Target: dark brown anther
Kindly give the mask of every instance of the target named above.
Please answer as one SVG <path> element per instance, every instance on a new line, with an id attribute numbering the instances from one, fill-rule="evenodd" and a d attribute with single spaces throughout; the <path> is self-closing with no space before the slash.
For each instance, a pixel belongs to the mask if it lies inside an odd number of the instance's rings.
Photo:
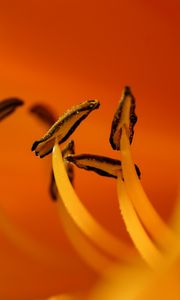
<path id="1" fill-rule="evenodd" d="M 98 174 L 102 176 L 117 178 L 117 172 L 120 172 L 121 176 L 122 174 L 122 170 L 121 161 L 107 157 L 103 156 L 88 154 L 82 154 L 78 155 L 69 155 L 64 159 L 74 164 L 78 167 L 89 171 L 93 171 Z M 140 177 L 140 172 L 139 168 L 135 165 L 136 171 L 138 176 Z"/>
<path id="2" fill-rule="evenodd" d="M 122 132 L 122 127 L 125 125 L 127 133 L 130 143 L 131 143 L 133 138 L 134 132 L 134 127 L 137 121 L 137 117 L 135 113 L 135 99 L 131 92 L 130 88 L 129 87 L 125 87 L 123 91 L 122 97 L 119 104 L 118 108 L 114 116 L 112 123 L 111 131 L 109 140 L 111 145 L 114 150 L 120 150 L 120 140 Z"/>
<path id="3" fill-rule="evenodd" d="M 18 107 L 24 104 L 24 103 L 21 99 L 15 98 L 7 98 L 9 99 L 1 100 L 0 103 L 0 121 L 2 120 L 15 111 L 17 107 Z"/>
<path id="4" fill-rule="evenodd" d="M 50 108 L 42 104 L 36 104 L 31 107 L 30 107 L 29 111 L 36 116 L 42 121 L 49 126 L 52 126 L 55 122 L 55 118 L 53 113 Z"/>
<path id="5" fill-rule="evenodd" d="M 66 141 L 69 137 L 83 120 L 88 116 L 91 111 L 98 108 L 100 104 L 97 100 L 90 100 L 82 103 L 66 111 L 64 115 L 58 119 L 45 135 L 39 140 L 34 142 L 32 146 L 32 151 L 35 151 L 35 154 L 41 158 L 47 155 L 52 152 L 53 147 L 56 141 L 60 144 Z"/>

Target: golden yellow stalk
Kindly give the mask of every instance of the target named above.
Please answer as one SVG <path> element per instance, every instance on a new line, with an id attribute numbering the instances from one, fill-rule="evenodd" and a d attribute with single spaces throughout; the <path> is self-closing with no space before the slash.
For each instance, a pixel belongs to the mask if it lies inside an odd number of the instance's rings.
<path id="1" fill-rule="evenodd" d="M 169 250 L 170 246 L 176 241 L 176 237 L 172 230 L 169 228 L 158 214 L 150 202 L 145 193 L 138 177 L 135 170 L 134 165 L 131 154 L 130 145 L 126 132 L 125 127 L 122 127 L 122 135 L 120 143 L 123 175 L 127 193 L 132 202 L 133 205 L 143 225 L 149 233 L 153 240 L 161 247 L 166 250 Z"/>
<path id="2" fill-rule="evenodd" d="M 162 262 L 162 258 L 163 258 L 160 252 L 147 234 L 142 225 L 135 211 L 131 201 L 128 196 L 127 192 L 126 191 L 125 185 L 120 176 L 118 176 L 117 183 L 118 194 L 119 204 L 121 212 L 123 218 L 128 232 L 137 249 L 141 255 L 148 265 L 154 269 L 158 268 L 159 264 L 163 263 Z"/>
<path id="3" fill-rule="evenodd" d="M 92 244 L 90 242 L 79 229 L 69 215 L 66 210 L 63 204 L 59 204 L 58 208 L 60 219 L 63 225 L 65 232 L 69 239 L 72 245 L 75 250 L 86 263 L 86 264 L 92 268 L 95 272 L 103 274 L 112 264 L 113 262 L 112 260 L 108 258 L 103 254 Z"/>
<path id="4" fill-rule="evenodd" d="M 74 295 L 66 294 L 62 295 L 60 295 L 51 297 L 45 300 L 75 300 L 78 298 Z"/>
<path id="5" fill-rule="evenodd" d="M 114 236 L 102 227 L 93 217 L 83 205 L 79 199 L 72 186 L 67 175 L 62 156 L 61 152 L 57 143 L 56 143 L 53 149 L 52 161 L 54 174 L 59 194 L 67 211 L 73 220 L 85 235 L 101 249 L 106 253 L 110 254 L 114 257 L 127 261 L 132 261 L 132 257 L 134 256 L 134 251 L 123 242 Z"/>
<path id="6" fill-rule="evenodd" d="M 139 297 L 144 290 L 148 285 L 150 281 L 152 275 L 152 271 L 139 263 L 134 265 L 126 265 L 114 268 L 108 273 L 108 277 L 100 281 L 100 282 L 89 295 L 88 300 L 116 300 L 139 300 Z M 145 300 L 146 298 L 142 299 Z"/>

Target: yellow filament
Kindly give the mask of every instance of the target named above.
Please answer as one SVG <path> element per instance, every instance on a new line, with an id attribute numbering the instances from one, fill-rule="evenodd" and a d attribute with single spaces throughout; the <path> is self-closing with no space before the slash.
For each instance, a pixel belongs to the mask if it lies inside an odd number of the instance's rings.
<path id="1" fill-rule="evenodd" d="M 63 294 L 65 295 L 60 295 L 51 297 L 46 300 L 74 300 L 78 298 L 73 295 L 67 294 Z"/>
<path id="2" fill-rule="evenodd" d="M 180 191 L 178 191 L 178 195 L 175 203 L 176 203 L 174 210 L 172 214 L 171 223 L 171 225 L 174 231 L 177 235 L 177 239 L 173 245 L 172 244 L 171 258 L 172 260 L 176 260 L 180 255 Z"/>
<path id="3" fill-rule="evenodd" d="M 17 227 L 13 224 L 10 221 L 6 215 L 0 209 L 0 227 L 1 231 L 5 236 L 14 246 L 22 251 L 23 251 L 35 259 L 39 262 L 50 266 L 63 269 L 64 271 L 67 270 L 66 260 L 71 259 L 70 257 L 66 257 L 63 253 L 60 253 L 51 248 L 36 241 L 28 236 Z M 73 260 L 71 263 L 73 264 Z"/>
<path id="4" fill-rule="evenodd" d="M 157 268 L 160 262 L 162 262 L 162 256 L 158 249 L 156 247 L 148 236 L 143 227 L 141 223 L 127 194 L 126 189 L 124 183 L 120 177 L 118 176 L 117 182 L 118 192 L 118 196 L 120 209 L 128 232 L 137 249 L 143 258 L 149 266 L 153 268 Z"/>
<path id="5" fill-rule="evenodd" d="M 95 288 L 88 299 L 89 300 L 122 300 L 145 300 L 160 299 L 167 300 L 171 299 L 175 300 L 179 300 L 180 291 L 179 282 L 179 265 L 171 266 L 171 268 L 166 269 L 159 273 L 153 272 L 144 266 L 137 262 L 137 264 L 129 266 L 121 266 L 113 270 L 109 273 L 109 277 L 102 280 Z"/>
<path id="6" fill-rule="evenodd" d="M 122 135 L 120 143 L 122 163 L 123 176 L 125 181 L 126 190 L 141 221 L 146 229 L 152 237 L 157 244 L 167 250 L 173 244 L 176 239 L 174 234 L 157 213 L 148 199 L 145 193 L 138 177 L 136 173 L 133 160 L 131 154 L 130 146 L 128 138 L 126 134 L 125 126 L 122 129 Z"/>
<path id="7" fill-rule="evenodd" d="M 88 300 L 126 300 L 137 300 L 142 291 L 147 287 L 152 275 L 150 271 L 142 266 L 138 264 L 131 266 L 123 266 L 116 268 L 109 273 L 107 278 L 104 279 L 97 285 L 88 298 Z"/>
<path id="8" fill-rule="evenodd" d="M 107 253 L 117 258 L 122 259 L 126 261 L 132 261 L 132 257 L 134 253 L 134 251 L 124 243 L 110 233 L 101 226 L 93 217 L 83 205 L 76 194 L 71 184 L 67 175 L 62 156 L 61 152 L 57 143 L 56 143 L 53 149 L 53 169 L 58 191 L 65 207 L 67 211 L 73 220 L 76 224 L 82 231 L 86 235 L 101 249 Z"/>
<path id="9" fill-rule="evenodd" d="M 175 202 L 176 204 L 172 214 L 172 218 L 171 218 L 172 220 L 171 221 L 172 227 L 176 233 L 180 236 L 180 189 L 179 187 L 177 198 Z"/>
<path id="10" fill-rule="evenodd" d="M 59 204 L 58 207 L 60 217 L 62 224 L 63 222 L 64 229 L 73 247 L 83 260 L 96 272 L 100 273 L 104 273 L 105 270 L 112 265 L 112 261 L 107 258 L 90 243 L 81 232 L 79 229 L 72 220 L 70 216 L 68 214 L 63 204 Z"/>

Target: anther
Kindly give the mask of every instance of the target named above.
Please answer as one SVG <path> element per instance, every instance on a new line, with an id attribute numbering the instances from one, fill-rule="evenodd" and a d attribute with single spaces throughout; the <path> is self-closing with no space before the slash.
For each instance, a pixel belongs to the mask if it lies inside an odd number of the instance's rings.
<path id="1" fill-rule="evenodd" d="M 135 99 L 131 92 L 130 88 L 129 87 L 125 87 L 122 94 L 122 98 L 121 99 L 117 110 L 114 116 L 112 123 L 111 131 L 109 140 L 111 145 L 114 150 L 120 150 L 120 141 L 122 132 L 122 128 L 125 124 L 126 131 L 130 142 L 131 143 L 133 138 L 134 132 L 134 127 L 137 121 L 137 117 L 135 113 Z"/>
<path id="2" fill-rule="evenodd" d="M 98 108 L 100 104 L 97 100 L 89 100 L 71 108 L 71 109 L 66 111 L 64 115 L 58 119 L 45 135 L 39 140 L 34 142 L 32 146 L 32 151 L 35 151 L 35 154 L 41 158 L 51 153 L 56 140 L 57 140 L 59 144 L 65 142 L 78 126 L 89 114 L 93 110 Z"/>
<path id="3" fill-rule="evenodd" d="M 92 171 L 102 176 L 112 177 L 113 178 L 117 178 L 117 172 L 119 172 L 123 178 L 122 173 L 121 161 L 107 157 L 103 156 L 88 154 L 81 154 L 79 155 L 69 155 L 65 157 L 65 160 L 74 164 L 78 167 L 89 171 Z M 135 165 L 136 171 L 138 176 L 140 177 L 140 172 L 139 168 Z"/>
<path id="4" fill-rule="evenodd" d="M 16 108 L 24 104 L 24 103 L 21 99 L 15 98 L 10 98 L 2 100 L 0 102 L 0 121 L 11 114 L 12 113 L 16 110 Z"/>

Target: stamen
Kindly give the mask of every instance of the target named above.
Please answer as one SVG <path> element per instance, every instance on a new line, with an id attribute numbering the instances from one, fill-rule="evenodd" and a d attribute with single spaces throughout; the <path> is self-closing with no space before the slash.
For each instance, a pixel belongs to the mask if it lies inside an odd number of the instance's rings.
<path id="1" fill-rule="evenodd" d="M 180 236 L 180 187 L 178 190 L 177 198 L 176 196 L 175 206 L 173 210 L 172 217 L 171 219 L 173 220 L 171 221 L 172 227 L 176 233 Z"/>
<path id="2" fill-rule="evenodd" d="M 55 180 L 53 171 L 51 171 L 51 176 L 50 180 L 49 191 L 51 198 L 53 201 L 57 201 L 58 197 L 58 192 Z"/>
<path id="3" fill-rule="evenodd" d="M 140 221 L 128 196 L 126 190 L 124 183 L 121 178 L 121 176 L 118 176 L 117 184 L 118 192 L 118 197 L 120 209 L 128 232 L 137 249 L 143 258 L 151 268 L 157 268 L 160 263 L 162 263 L 162 256 L 158 249 L 156 247 L 148 236 L 143 227 Z"/>
<path id="4" fill-rule="evenodd" d="M 28 110 L 36 116 L 46 124 L 49 126 L 52 126 L 55 122 L 56 121 L 53 113 L 50 108 L 44 105 L 40 104 L 36 104 L 34 105 Z"/>
<path id="5" fill-rule="evenodd" d="M 0 121 L 15 111 L 17 107 L 22 106 L 24 102 L 20 99 L 16 98 L 8 98 L 10 99 L 1 100 L 0 103 Z"/>
<path id="6" fill-rule="evenodd" d="M 79 155 L 70 155 L 66 156 L 65 161 L 67 161 L 73 163 L 78 167 L 89 171 L 93 171 L 98 174 L 102 176 L 112 177 L 113 178 L 117 178 L 117 171 L 121 173 L 122 176 L 122 172 L 121 161 L 107 157 L 103 156 L 88 154 L 81 154 Z M 135 164 L 136 171 L 138 175 L 140 177 L 140 173 L 139 169 Z"/>
<path id="7" fill-rule="evenodd" d="M 46 125 L 51 126 L 55 123 L 55 118 L 53 113 L 50 108 L 41 104 L 36 104 L 32 106 L 29 111 L 32 113 Z M 51 172 L 51 176 L 50 181 L 49 190 L 52 200 L 56 201 L 58 198 L 58 193 L 55 181 L 53 172 Z M 75 153 L 74 146 L 74 141 L 71 140 L 63 149 L 62 152 L 63 159 L 66 156 L 70 154 L 74 154 Z M 71 183 L 73 183 L 74 175 L 73 166 L 66 161 L 64 161 L 66 166 L 66 170 L 70 179 Z M 47 145 L 45 145 L 41 150 L 41 158 L 47 155 L 47 149 L 46 151 Z M 54 141 L 51 141 L 52 145 L 53 145 Z M 45 147 L 45 151 L 44 149 Z"/>
<path id="8" fill-rule="evenodd" d="M 89 115 L 89 113 L 95 109 L 99 108 L 100 103 L 96 100 L 89 100 L 78 105 L 69 110 L 61 117 L 58 120 L 49 130 L 40 140 L 34 142 L 32 146 L 32 151 L 35 151 L 35 154 L 41 157 L 41 158 L 47 155 L 52 152 L 53 146 L 55 142 L 56 139 L 59 144 L 60 144 L 66 141 L 69 137 L 83 120 Z"/>
<path id="9" fill-rule="evenodd" d="M 176 235 L 177 233 L 177 239 L 176 239 L 174 244 L 170 244 L 169 247 L 171 258 L 172 262 L 173 260 L 175 261 L 179 256 L 180 258 L 180 190 L 177 192 L 179 192 L 177 198 L 175 202 L 175 207 L 173 211 L 171 221 L 171 225 L 175 233 Z"/>
<path id="10" fill-rule="evenodd" d="M 109 259 L 105 256 L 92 244 L 90 242 L 83 234 L 76 225 L 67 212 L 66 209 L 63 204 L 59 205 L 58 204 L 58 208 L 60 219 L 63 224 L 64 229 L 72 245 L 75 250 L 79 255 L 83 261 L 85 261 L 87 265 L 91 267 L 95 272 L 102 274 L 104 273 L 104 271 L 112 265 L 113 261 Z"/>
<path id="11" fill-rule="evenodd" d="M 67 294 L 63 294 L 63 295 L 54 296 L 47 299 L 45 300 L 77 300 L 77 297 L 74 295 Z"/>
<path id="12" fill-rule="evenodd" d="M 64 162 L 69 179 L 71 183 L 72 184 L 73 184 L 74 178 L 74 172 L 73 165 L 71 164 L 65 159 L 67 155 L 73 154 L 75 153 L 74 142 L 72 139 L 71 141 L 69 141 L 67 145 L 63 148 L 62 152 L 62 156 L 64 160 Z M 53 170 L 51 174 L 50 189 L 50 194 L 52 198 L 52 200 L 56 201 L 58 198 L 58 192 L 54 177 L 54 175 Z"/>
<path id="13" fill-rule="evenodd" d="M 100 282 L 90 294 L 90 297 L 88 297 L 88 300 L 110 300 L 114 299 L 123 300 L 142 300 L 147 299 L 141 296 L 152 281 L 152 273 L 154 276 L 154 272 L 138 262 L 136 264 L 130 265 L 125 265 L 117 266 L 108 273 L 106 278 L 100 281 Z"/>
<path id="14" fill-rule="evenodd" d="M 88 236 L 90 240 L 94 242 L 97 246 L 105 252 L 119 259 L 122 259 L 126 261 L 132 261 L 132 257 L 135 252 L 123 242 L 114 236 L 106 230 L 97 222 L 83 205 L 80 201 L 73 188 L 71 184 L 67 175 L 63 161 L 62 155 L 57 143 L 56 143 L 53 149 L 53 154 L 52 158 L 53 168 L 54 173 L 56 182 L 61 199 L 69 214 L 77 226 L 81 229 L 84 234 Z"/>
<path id="15" fill-rule="evenodd" d="M 165 249 L 169 249 L 169 245 L 174 243 L 176 239 L 174 234 L 157 213 L 148 199 L 138 178 L 135 170 L 134 165 L 131 154 L 130 145 L 129 140 L 126 133 L 125 126 L 122 129 L 122 135 L 120 143 L 122 161 L 122 165 L 123 175 L 127 192 L 138 215 L 142 223 L 146 229 L 158 245 Z"/>
<path id="16" fill-rule="evenodd" d="M 131 143 L 133 138 L 134 132 L 134 127 L 137 121 L 137 117 L 135 113 L 135 101 L 134 96 L 133 96 L 129 87 L 125 87 L 123 91 L 122 97 L 119 104 L 118 108 L 114 116 L 112 123 L 111 131 L 109 140 L 111 145 L 114 150 L 120 150 L 120 142 L 122 130 L 122 128 L 125 123 L 126 127 L 127 133 L 130 143 Z"/>

